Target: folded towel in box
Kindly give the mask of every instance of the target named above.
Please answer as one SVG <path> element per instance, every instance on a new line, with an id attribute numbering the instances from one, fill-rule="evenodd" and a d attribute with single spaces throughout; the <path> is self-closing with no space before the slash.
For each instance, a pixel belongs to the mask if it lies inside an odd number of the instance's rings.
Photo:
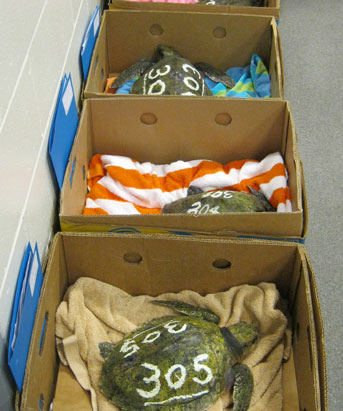
<path id="1" fill-rule="evenodd" d="M 230 162 L 224 166 L 217 162 L 208 160 L 178 161 L 164 165 L 158 165 L 148 162 L 140 163 L 127 157 L 97 154 L 92 158 L 88 173 L 88 186 L 89 190 L 83 214 L 88 215 L 106 214 L 115 215 L 146 214 L 160 214 L 164 205 L 187 196 L 187 190 L 191 185 L 199 188 L 205 192 L 218 189 L 232 190 L 250 192 L 248 185 L 263 193 L 275 209 L 279 212 L 292 212 L 289 189 L 287 185 L 287 171 L 281 154 L 277 152 L 269 155 L 261 161 L 248 159 Z"/>

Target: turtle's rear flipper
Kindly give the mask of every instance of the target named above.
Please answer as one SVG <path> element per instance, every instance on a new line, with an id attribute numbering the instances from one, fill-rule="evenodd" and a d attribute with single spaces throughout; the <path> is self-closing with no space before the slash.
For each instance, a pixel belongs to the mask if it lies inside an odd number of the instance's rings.
<path id="1" fill-rule="evenodd" d="M 155 300 L 153 300 L 150 302 L 161 305 L 166 306 L 186 315 L 192 316 L 204 319 L 213 322 L 217 324 L 219 323 L 219 317 L 209 309 L 189 304 L 179 301 Z"/>
<path id="2" fill-rule="evenodd" d="M 260 191 L 255 190 L 253 187 L 249 186 L 247 186 L 253 195 L 254 195 L 260 199 L 263 203 L 265 205 L 266 211 L 276 211 L 275 209 L 268 200 L 266 196 Z"/>
<path id="3" fill-rule="evenodd" d="M 246 365 L 242 364 L 235 364 L 230 372 L 234 371 L 233 396 L 233 400 L 234 406 L 233 411 L 244 411 L 248 410 L 253 389 L 253 377 L 250 370 Z"/>
<path id="4" fill-rule="evenodd" d="M 203 62 L 200 62 L 193 65 L 199 70 L 206 76 L 213 81 L 222 83 L 227 87 L 230 89 L 234 87 L 235 83 L 233 79 L 223 71 L 216 68 L 207 63 Z"/>
<path id="5" fill-rule="evenodd" d="M 115 89 L 120 87 L 126 83 L 134 79 L 135 78 L 140 77 L 150 66 L 151 68 L 151 62 L 142 60 L 133 64 L 123 71 L 121 73 L 113 82 L 109 88 L 111 89 L 115 88 Z"/>

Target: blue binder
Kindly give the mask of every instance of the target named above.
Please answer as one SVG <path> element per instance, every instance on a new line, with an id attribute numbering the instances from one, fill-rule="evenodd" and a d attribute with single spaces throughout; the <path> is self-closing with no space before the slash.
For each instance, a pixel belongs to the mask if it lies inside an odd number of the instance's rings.
<path id="1" fill-rule="evenodd" d="M 37 244 L 33 251 L 29 242 L 23 258 L 18 277 L 11 322 L 8 352 L 8 363 L 19 391 L 21 392 L 24 378 L 27 358 L 30 345 L 32 331 L 34 323 L 36 311 L 40 295 L 41 285 L 42 287 L 43 277 Z"/>
<path id="2" fill-rule="evenodd" d="M 64 75 L 57 101 L 56 107 L 50 131 L 49 140 L 49 153 L 53 166 L 59 188 L 62 188 L 64 176 L 69 156 L 76 132 L 79 120 L 78 115 L 78 111 L 75 99 L 71 76 L 69 73 L 69 76 Z"/>
<path id="3" fill-rule="evenodd" d="M 100 25 L 100 10 L 99 6 L 97 6 L 91 18 L 86 30 L 83 40 L 81 48 L 81 61 L 82 65 L 83 75 L 84 82 L 86 82 L 89 70 L 91 60 L 93 51 L 98 34 Z"/>

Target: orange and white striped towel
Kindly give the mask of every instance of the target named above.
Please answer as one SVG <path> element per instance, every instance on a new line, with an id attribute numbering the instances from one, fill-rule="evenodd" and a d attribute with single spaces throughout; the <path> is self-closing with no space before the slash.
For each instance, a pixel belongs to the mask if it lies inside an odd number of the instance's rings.
<path id="1" fill-rule="evenodd" d="M 160 214 L 164 205 L 187 196 L 187 190 L 192 185 L 201 188 L 204 192 L 219 189 L 243 191 L 249 192 L 249 186 L 261 191 L 278 212 L 292 212 L 289 190 L 287 184 L 287 171 L 281 154 L 277 152 L 269 155 L 260 161 L 250 159 L 234 161 L 224 165 L 214 161 L 206 160 L 178 161 L 164 165 L 156 165 L 149 162 L 140 163 L 127 157 L 111 155 L 94 155 L 91 161 L 88 174 L 88 186 L 89 190 L 83 214 L 88 215 L 107 214 L 111 215 Z"/>

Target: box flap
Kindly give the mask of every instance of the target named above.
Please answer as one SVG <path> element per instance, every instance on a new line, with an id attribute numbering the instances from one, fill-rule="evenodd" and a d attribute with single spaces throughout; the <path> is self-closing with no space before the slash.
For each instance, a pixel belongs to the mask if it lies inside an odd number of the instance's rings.
<path id="1" fill-rule="evenodd" d="M 49 140 L 49 153 L 60 190 L 62 187 L 64 175 L 69 155 L 71 149 L 78 124 L 78 113 L 72 83 L 71 75 L 68 77 L 64 75 L 57 101 L 55 112 L 50 131 Z"/>
<path id="2" fill-rule="evenodd" d="M 32 328 L 33 328 L 43 277 L 37 244 L 33 252 L 29 242 L 23 258 L 19 273 L 15 297 L 11 322 L 8 356 L 8 364 L 11 370 L 19 391 L 21 391 L 24 377 L 26 364 L 31 338 Z"/>
<path id="3" fill-rule="evenodd" d="M 85 33 L 82 44 L 80 53 L 83 73 L 83 77 L 84 81 L 86 81 L 95 44 L 98 35 L 100 24 L 100 10 L 99 6 L 97 6 L 90 20 Z"/>

